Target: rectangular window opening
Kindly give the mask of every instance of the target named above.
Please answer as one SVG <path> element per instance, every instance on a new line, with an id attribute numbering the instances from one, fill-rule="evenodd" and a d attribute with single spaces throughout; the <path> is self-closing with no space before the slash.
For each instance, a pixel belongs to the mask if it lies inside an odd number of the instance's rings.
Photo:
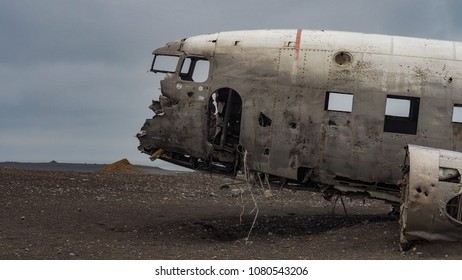
<path id="1" fill-rule="evenodd" d="M 454 123 L 462 123 L 462 105 L 460 104 L 455 104 L 453 108 L 452 121 Z"/>
<path id="2" fill-rule="evenodd" d="M 179 58 L 179 56 L 163 55 L 155 55 L 151 68 L 151 71 L 155 73 L 175 73 Z"/>
<path id="3" fill-rule="evenodd" d="M 208 80 L 209 73 L 210 63 L 207 59 L 199 57 L 187 57 L 184 61 L 180 73 L 180 79 L 188 81 L 192 81 L 200 83 L 204 82 Z"/>
<path id="4" fill-rule="evenodd" d="M 387 98 L 386 105 L 386 109 L 385 116 L 403 117 L 408 118 L 410 115 L 411 101 L 407 99 Z"/>
<path id="5" fill-rule="evenodd" d="M 325 106 L 325 110 L 327 111 L 348 112 L 348 113 L 352 112 L 353 100 L 353 94 L 348 93 L 328 92 L 326 94 Z"/>
<path id="6" fill-rule="evenodd" d="M 385 115 L 384 128 L 384 132 L 400 133 L 405 134 L 417 134 L 417 128 L 419 109 L 420 98 L 400 96 L 388 95 L 386 101 Z"/>

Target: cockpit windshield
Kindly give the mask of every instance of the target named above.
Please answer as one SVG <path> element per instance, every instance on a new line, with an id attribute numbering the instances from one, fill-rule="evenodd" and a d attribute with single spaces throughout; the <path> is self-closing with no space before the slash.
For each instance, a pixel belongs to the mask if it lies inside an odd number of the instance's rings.
<path id="1" fill-rule="evenodd" d="M 151 68 L 151 71 L 155 73 L 175 73 L 179 58 L 179 56 L 165 55 L 155 55 Z"/>
<path id="2" fill-rule="evenodd" d="M 176 73 L 177 67 L 179 60 L 182 60 L 180 69 L 179 74 L 180 79 L 186 81 L 190 81 L 198 83 L 202 83 L 208 80 L 209 74 L 210 63 L 208 59 L 202 57 L 190 56 L 184 58 L 184 60 L 178 56 L 170 55 L 159 55 L 155 55 L 151 68 L 151 71 L 155 73 Z"/>

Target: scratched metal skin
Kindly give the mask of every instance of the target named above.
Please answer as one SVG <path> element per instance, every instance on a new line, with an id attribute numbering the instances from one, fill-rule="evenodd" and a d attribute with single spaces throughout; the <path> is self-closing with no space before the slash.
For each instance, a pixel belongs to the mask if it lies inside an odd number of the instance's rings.
<path id="1" fill-rule="evenodd" d="M 407 178 L 403 187 L 400 216 L 401 232 L 400 241 L 403 247 L 408 246 L 414 240 L 422 239 L 431 240 L 440 240 L 453 241 L 462 240 L 462 224 L 461 215 L 462 205 L 461 200 L 456 199 L 462 195 L 461 177 L 462 171 L 462 153 L 413 145 L 409 145 L 408 168 Z M 454 175 L 452 180 L 444 179 L 452 176 L 443 176 L 443 170 L 455 171 Z"/>
<path id="2" fill-rule="evenodd" d="M 192 37 L 172 42 L 153 51 L 154 55 L 179 55 L 179 62 L 175 73 L 167 73 L 161 83 L 161 98 L 150 107 L 156 109 L 157 115 L 146 121 L 137 136 L 140 142 L 139 150 L 149 155 L 193 168 L 232 175 L 243 168 L 243 154 L 247 155 L 246 162 L 250 170 L 268 174 L 275 180 L 314 189 L 324 186 L 332 187 L 342 194 L 358 193 L 399 203 L 401 193 L 396 181 L 402 178 L 401 166 L 406 153 L 404 148 L 408 143 L 462 152 L 462 124 L 451 122 L 453 104 L 462 104 L 462 44 L 454 42 L 354 33 L 300 30 L 265 30 L 226 32 Z M 418 105 L 416 131 L 409 133 L 384 132 L 387 95 L 416 98 Z M 218 118 L 210 111 L 217 111 L 211 100 L 214 93 L 222 93 L 226 97 L 232 96 L 234 101 L 231 107 L 233 121 L 228 124 L 234 132 L 225 137 L 224 145 L 216 138 Z M 199 83 L 183 79 L 178 75 L 185 57 L 205 58 L 211 62 L 207 81 Z M 353 94 L 352 111 L 348 112 L 326 110 L 326 96 L 330 92 Z"/>

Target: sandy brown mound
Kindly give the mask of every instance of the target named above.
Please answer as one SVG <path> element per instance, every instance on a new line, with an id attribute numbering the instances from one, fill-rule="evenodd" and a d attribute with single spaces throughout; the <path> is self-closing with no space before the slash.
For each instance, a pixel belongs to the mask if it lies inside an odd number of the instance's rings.
<path id="1" fill-rule="evenodd" d="M 106 173 L 108 172 L 119 173 L 142 173 L 144 172 L 140 169 L 131 164 L 126 158 L 123 159 L 108 165 L 97 172 L 101 172 Z"/>

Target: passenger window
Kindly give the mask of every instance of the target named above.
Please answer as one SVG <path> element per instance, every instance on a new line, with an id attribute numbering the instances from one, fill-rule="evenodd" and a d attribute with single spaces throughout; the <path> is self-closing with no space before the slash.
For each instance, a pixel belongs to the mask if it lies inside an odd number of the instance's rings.
<path id="1" fill-rule="evenodd" d="M 353 95 L 349 93 L 326 92 L 325 106 L 325 110 L 328 111 L 348 112 L 352 112 L 353 100 Z"/>
<path id="2" fill-rule="evenodd" d="M 462 123 L 462 105 L 459 104 L 455 104 L 453 108 L 452 122 L 457 123 Z"/>
<path id="3" fill-rule="evenodd" d="M 407 118 L 409 117 L 411 104 L 410 100 L 404 99 L 391 98 L 387 98 L 386 105 L 386 110 L 385 115 L 388 116 L 403 117 Z"/>
<path id="4" fill-rule="evenodd" d="M 208 78 L 210 65 L 209 61 L 203 58 L 193 57 L 187 57 L 184 61 L 180 73 L 180 77 L 182 80 L 198 82 L 199 83 L 205 82 Z"/>
<path id="5" fill-rule="evenodd" d="M 390 132 L 408 134 L 417 134 L 417 128 L 420 98 L 399 96 L 388 95 L 386 100 L 385 117 L 384 128 L 384 132 Z"/>
<path id="6" fill-rule="evenodd" d="M 179 58 L 178 56 L 160 55 L 156 55 L 154 58 L 151 68 L 151 71 L 155 73 L 174 73 L 176 69 L 178 62 Z"/>

